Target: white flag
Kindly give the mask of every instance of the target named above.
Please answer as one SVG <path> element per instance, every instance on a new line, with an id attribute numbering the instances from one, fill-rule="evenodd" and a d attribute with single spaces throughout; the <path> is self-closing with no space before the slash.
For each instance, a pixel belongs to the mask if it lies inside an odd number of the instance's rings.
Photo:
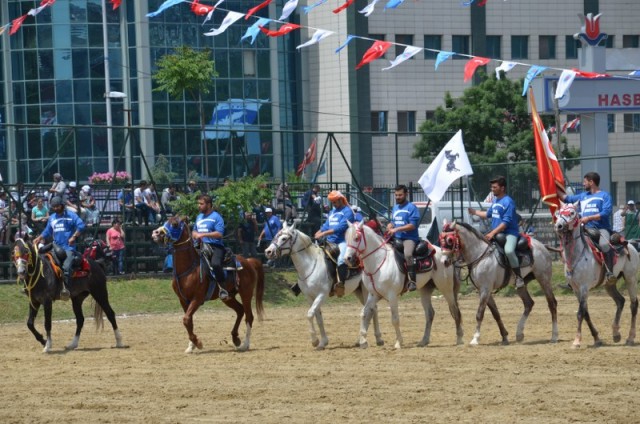
<path id="1" fill-rule="evenodd" d="M 282 13 L 279 19 L 281 21 L 287 19 L 296 8 L 298 5 L 298 0 L 289 0 L 283 7 Z"/>
<path id="2" fill-rule="evenodd" d="M 418 53 L 423 49 L 418 47 L 412 46 L 407 46 L 401 55 L 399 55 L 392 61 L 390 61 L 390 67 L 382 68 L 383 72 L 385 70 L 391 69 L 402 63 Z"/>
<path id="3" fill-rule="evenodd" d="M 577 73 L 571 70 L 563 70 L 557 84 L 555 95 L 555 99 L 559 99 L 563 97 L 567 90 L 569 89 L 575 78 Z"/>
<path id="4" fill-rule="evenodd" d="M 364 8 L 361 10 L 357 12 L 363 14 L 364 14 L 365 17 L 368 17 L 374 12 L 376 3 L 380 0 L 374 0 Z"/>
<path id="5" fill-rule="evenodd" d="M 450 185 L 458 178 L 467 175 L 472 175 L 473 172 L 464 147 L 461 129 L 449 141 L 444 147 L 421 177 L 419 183 L 428 197 L 434 202 L 441 200 Z"/>
<path id="6" fill-rule="evenodd" d="M 296 49 L 300 49 L 314 44 L 318 43 L 325 38 L 333 34 L 334 32 L 326 30 L 320 29 L 318 29 L 313 35 L 310 40 L 302 44 L 297 46 Z"/>
<path id="7" fill-rule="evenodd" d="M 231 10 L 225 17 L 222 22 L 219 28 L 203 34 L 206 36 L 215 36 L 220 34 L 224 32 L 230 26 L 244 16 L 246 16 L 242 13 L 235 12 Z"/>
<path id="8" fill-rule="evenodd" d="M 505 75 L 507 73 L 516 66 L 516 63 L 507 61 L 502 61 L 501 65 L 495 69 L 496 77 L 497 79 L 501 79 L 500 71 L 504 71 Z"/>

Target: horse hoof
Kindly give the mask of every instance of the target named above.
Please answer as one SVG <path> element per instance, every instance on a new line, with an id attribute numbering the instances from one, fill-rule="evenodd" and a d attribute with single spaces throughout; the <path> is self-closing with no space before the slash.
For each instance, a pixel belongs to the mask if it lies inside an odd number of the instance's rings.
<path id="1" fill-rule="evenodd" d="M 628 340 L 630 339 L 626 340 L 625 345 L 628 346 L 635 346 L 635 341 L 633 340 Z"/>
<path id="2" fill-rule="evenodd" d="M 502 340 L 501 345 L 504 346 L 508 346 L 510 344 L 508 340 L 507 339 L 503 339 L 505 340 Z"/>
<path id="3" fill-rule="evenodd" d="M 367 349 L 369 347 L 368 342 L 361 342 L 359 345 L 360 348 L 363 349 Z"/>
<path id="4" fill-rule="evenodd" d="M 315 349 L 316 348 L 319 346 L 319 339 L 314 339 L 316 340 L 312 340 L 312 345 Z"/>
<path id="5" fill-rule="evenodd" d="M 203 349 L 203 345 L 201 341 L 197 341 L 199 342 L 196 345 L 197 349 L 201 350 Z"/>
<path id="6" fill-rule="evenodd" d="M 323 345 L 319 345 L 314 349 L 317 351 L 323 351 L 325 348 L 325 346 Z"/>
<path id="7" fill-rule="evenodd" d="M 603 342 L 600 340 L 596 341 L 595 340 L 593 347 L 598 348 L 598 347 L 602 347 L 603 346 Z"/>
<path id="8" fill-rule="evenodd" d="M 384 340 L 377 340 L 376 343 L 377 346 L 384 346 L 384 342 L 385 344 Z"/>
<path id="9" fill-rule="evenodd" d="M 232 338 L 234 346 L 237 348 L 238 347 L 241 345 L 241 341 L 239 337 L 235 336 L 232 337 Z"/>
<path id="10" fill-rule="evenodd" d="M 613 336 L 613 340 L 616 344 L 617 343 L 621 341 L 621 335 L 619 334 Z"/>
<path id="11" fill-rule="evenodd" d="M 524 334 L 517 334 L 516 337 L 516 341 L 518 342 L 522 342 L 524 339 Z"/>

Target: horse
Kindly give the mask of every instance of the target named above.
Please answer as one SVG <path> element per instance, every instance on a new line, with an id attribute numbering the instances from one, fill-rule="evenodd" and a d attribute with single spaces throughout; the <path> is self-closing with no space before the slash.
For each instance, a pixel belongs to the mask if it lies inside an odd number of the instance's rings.
<path id="1" fill-rule="evenodd" d="M 502 266 L 495 245 L 491 242 L 487 241 L 482 233 L 467 223 L 454 221 L 450 224 L 445 225 L 439 241 L 445 256 L 459 258 L 461 264 L 467 268 L 469 279 L 479 293 L 479 304 L 476 315 L 476 329 L 470 345 L 475 346 L 479 344 L 481 326 L 487 305 L 499 327 L 503 345 L 509 345 L 508 332 L 503 323 L 492 293 L 505 286 L 515 278 L 509 269 Z M 552 257 L 546 246 L 534 238 L 530 238 L 532 258 L 528 265 L 523 263 L 521 269 L 521 275 L 525 281 L 525 285 L 517 290 L 517 294 L 522 300 L 524 307 L 523 313 L 518 323 L 516 333 L 516 339 L 519 343 L 524 340 L 524 331 L 525 325 L 534 304 L 526 285 L 529 281 L 536 279 L 545 295 L 552 320 L 551 343 L 556 343 L 558 339 L 557 310 L 557 301 L 553 293 L 551 281 L 552 267 Z"/>
<path id="2" fill-rule="evenodd" d="M 399 325 L 398 296 L 403 292 L 406 273 L 397 264 L 395 257 L 395 249 L 382 237 L 369 227 L 361 223 L 351 224 L 344 235 L 348 245 L 345 254 L 345 262 L 353 265 L 358 259 L 362 262 L 364 269 L 363 281 L 369 293 L 367 300 L 363 309 L 359 343 L 361 347 L 366 347 L 368 326 L 378 301 L 383 298 L 388 301 L 391 311 L 391 320 L 396 333 L 396 341 L 394 347 L 399 350 L 402 346 L 403 340 Z M 457 301 L 460 286 L 458 278 L 454 274 L 454 267 L 445 265 L 440 249 L 435 245 L 434 265 L 431 271 L 417 274 L 416 285 L 419 290 L 426 321 L 424 334 L 418 346 L 427 346 L 430 342 L 431 327 L 435 313 L 431 301 L 433 291 L 437 287 L 448 302 L 450 312 L 456 324 L 457 344 L 462 344 L 463 331 L 461 314 Z"/>
<path id="3" fill-rule="evenodd" d="M 295 224 L 290 226 L 285 222 L 283 227 L 274 238 L 269 246 L 264 252 L 268 259 L 278 258 L 288 254 L 291 258 L 298 275 L 298 286 L 311 306 L 307 312 L 307 318 L 309 322 L 312 346 L 320 350 L 324 349 L 329 342 L 325 331 L 321 307 L 323 303 L 330 295 L 332 283 L 332 277 L 328 268 L 323 249 L 312 241 L 310 237 L 295 228 Z M 345 281 L 345 294 L 354 293 L 364 306 L 366 289 L 362 282 L 360 272 Z M 379 347 L 384 344 L 379 326 L 377 310 L 374 310 L 373 315 L 376 342 Z M 314 317 L 320 334 L 320 340 L 317 335 L 314 323 Z"/>
<path id="4" fill-rule="evenodd" d="M 31 243 L 18 237 L 15 242 L 13 250 L 13 260 L 17 270 L 18 282 L 22 282 L 29 300 L 29 315 L 27 323 L 29 329 L 35 337 L 44 347 L 43 352 L 50 353 L 53 345 L 51 336 L 52 320 L 52 306 L 54 301 L 59 298 L 61 288 L 62 272 L 58 266 L 54 264 L 52 254 L 39 254 L 36 247 Z M 108 300 L 107 281 L 105 273 L 100 266 L 94 260 L 88 260 L 89 272 L 79 278 L 72 276 L 70 291 L 72 305 L 76 320 L 76 332 L 71 342 L 66 346 L 66 350 L 72 350 L 78 347 L 80 336 L 84 323 L 82 304 L 86 297 L 91 295 L 95 301 L 94 314 L 96 329 L 103 328 L 103 312 L 111 324 L 115 335 L 116 343 L 115 348 L 125 348 L 117 325 L 115 314 Z M 44 306 L 46 339 L 35 328 L 34 322 L 41 305 Z"/>
<path id="5" fill-rule="evenodd" d="M 172 288 L 178 297 L 184 312 L 183 323 L 189 335 L 189 342 L 185 353 L 192 353 L 194 348 L 202 349 L 203 345 L 201 341 L 193 331 L 193 316 L 201 305 L 208 300 L 214 300 L 219 297 L 217 285 L 206 270 L 201 272 L 201 261 L 200 256 L 194 245 L 186 220 L 174 215 L 166 221 L 163 226 L 159 227 L 152 232 L 152 240 L 159 244 L 173 247 L 173 275 Z M 262 322 L 264 314 L 263 299 L 265 286 L 264 281 L 264 270 L 261 262 L 254 258 L 246 258 L 236 255 L 237 270 L 230 271 L 233 282 L 229 278 L 219 284 L 227 289 L 229 296 L 221 302 L 236 312 L 236 320 L 231 333 L 233 343 L 238 351 L 247 351 L 250 347 L 250 338 L 254 317 L 252 309 L 252 301 L 255 289 L 256 295 L 256 308 L 258 319 Z M 240 340 L 238 330 L 243 316 L 245 317 L 246 331 L 244 341 Z M 240 296 L 241 303 L 236 299 L 236 295 Z"/>
<path id="6" fill-rule="evenodd" d="M 602 259 L 597 259 L 593 242 L 586 236 L 577 210 L 578 204 L 568 203 L 561 203 L 560 208 L 555 212 L 556 220 L 554 228 L 560 240 L 565 266 L 565 273 L 568 283 L 573 290 L 579 302 L 577 317 L 578 324 L 576 336 L 572 346 L 577 349 L 581 346 L 582 338 L 582 321 L 586 320 L 594 340 L 594 346 L 598 347 L 603 344 L 589 314 L 587 301 L 590 289 L 600 286 L 604 282 L 606 291 L 616 304 L 616 312 L 612 326 L 614 342 L 619 342 L 621 338 L 620 331 L 620 320 L 625 301 L 624 297 L 618 290 L 615 282 L 609 282 L 604 278 L 605 270 Z M 626 345 L 634 345 L 635 339 L 636 318 L 638 309 L 637 288 L 637 275 L 639 263 L 639 257 L 638 252 L 632 244 L 627 243 L 618 257 L 613 271 L 616 281 L 622 276 L 626 283 L 631 305 L 631 323 Z"/>

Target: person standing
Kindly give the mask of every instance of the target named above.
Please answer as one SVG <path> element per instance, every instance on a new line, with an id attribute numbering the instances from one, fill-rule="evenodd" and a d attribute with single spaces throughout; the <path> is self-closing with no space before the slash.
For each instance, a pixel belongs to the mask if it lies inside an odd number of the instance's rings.
<path id="1" fill-rule="evenodd" d="M 354 222 L 354 217 L 353 212 L 344 195 L 339 191 L 331 191 L 328 196 L 328 200 L 332 203 L 333 207 L 331 210 L 327 219 L 321 228 L 314 235 L 315 239 L 319 239 L 326 237 L 329 242 L 337 244 L 340 251 L 337 263 L 337 274 L 338 280 L 335 287 L 336 295 L 339 297 L 344 294 L 344 284 L 346 280 L 348 272 L 347 264 L 344 261 L 344 257 L 347 247 L 345 236 L 349 222 Z"/>
<path id="2" fill-rule="evenodd" d="M 54 244 L 65 250 L 66 256 L 63 265 L 63 271 L 64 277 L 63 286 L 60 295 L 60 300 L 68 300 L 70 296 L 70 281 L 73 262 L 75 257 L 78 255 L 76 251 L 76 241 L 85 228 L 85 224 L 76 213 L 66 210 L 62 197 L 56 196 L 51 199 L 50 203 L 50 207 L 53 212 L 50 216 L 44 231 L 33 241 L 36 246 L 43 240 L 53 236 Z"/>
<path id="3" fill-rule="evenodd" d="M 610 247 L 609 241 L 612 229 L 611 225 L 612 205 L 611 197 L 608 192 L 599 189 L 600 177 L 597 172 L 589 172 L 584 175 L 583 180 L 584 192 L 574 195 L 561 195 L 561 200 L 567 203 L 580 202 L 580 220 L 584 227 L 599 230 L 600 235 L 598 243 L 604 255 L 605 261 L 606 273 L 605 277 L 609 283 L 615 283 L 616 279 L 612 271 L 615 252 Z"/>
<path id="4" fill-rule="evenodd" d="M 244 212 L 244 220 L 240 224 L 238 228 L 238 240 L 240 241 L 242 249 L 242 255 L 246 258 L 253 257 L 257 257 L 256 242 L 256 236 L 258 232 L 258 227 L 255 218 L 251 212 Z"/>
<path id="5" fill-rule="evenodd" d="M 69 184 L 64 196 L 63 197 L 64 202 L 65 200 L 65 205 L 67 209 L 79 215 L 81 215 L 79 206 L 80 202 L 78 193 L 77 188 L 77 184 L 75 181 L 71 181 Z"/>
<path id="6" fill-rule="evenodd" d="M 320 195 L 320 186 L 316 183 L 312 188 L 303 195 L 302 205 L 307 215 L 307 222 L 309 234 L 312 235 L 318 231 L 321 225 L 322 217 L 322 199 Z"/>
<path id="7" fill-rule="evenodd" d="M 621 214 L 624 216 L 624 226 L 625 238 L 631 240 L 640 238 L 640 220 L 639 211 L 634 201 L 630 199 L 627 204 L 628 208 Z"/>
<path id="8" fill-rule="evenodd" d="M 270 243 L 283 226 L 280 220 L 277 216 L 273 214 L 272 208 L 265 208 L 265 221 L 263 229 L 260 234 L 258 238 L 258 244 L 261 244 L 263 239 Z M 274 262 L 268 259 L 267 264 L 269 266 L 274 266 Z"/>
<path id="9" fill-rule="evenodd" d="M 225 250 L 223 240 L 224 231 L 225 231 L 224 221 L 221 215 L 213 209 L 212 199 L 210 195 L 202 194 L 198 196 L 198 208 L 200 213 L 196 218 L 195 227 L 192 233 L 192 238 L 197 241 L 203 244 L 201 251 L 209 264 L 217 282 L 220 300 L 225 300 L 229 297 L 228 293 L 224 288 L 224 272 L 222 266 Z"/>
<path id="10" fill-rule="evenodd" d="M 397 240 L 401 241 L 404 247 L 404 254 L 407 271 L 408 279 L 406 290 L 411 291 L 416 291 L 416 275 L 413 255 L 415 248 L 419 241 L 418 229 L 420 218 L 420 214 L 417 207 L 412 203 L 408 201 L 408 188 L 404 185 L 398 185 L 395 189 L 395 199 L 396 203 L 392 210 L 392 221 L 387 224 L 387 232 Z"/>
<path id="11" fill-rule="evenodd" d="M 67 187 L 60 173 L 53 173 L 53 183 L 51 187 L 48 191 L 49 196 L 48 197 L 49 202 L 52 198 L 57 196 L 63 198 L 64 194 Z"/>
<path id="12" fill-rule="evenodd" d="M 525 283 L 520 273 L 519 262 L 515 251 L 519 233 L 518 221 L 515 202 L 511 197 L 507 195 L 506 178 L 502 176 L 497 176 L 490 181 L 493 200 L 491 207 L 486 211 L 478 211 L 472 208 L 468 208 L 468 214 L 478 216 L 484 219 L 491 218 L 491 231 L 485 235 L 485 239 L 489 241 L 493 240 L 497 234 L 502 233 L 506 234 L 506 242 L 504 247 L 505 255 L 516 277 L 515 282 L 517 288 L 523 287 Z"/>
<path id="13" fill-rule="evenodd" d="M 120 218 L 115 217 L 112 222 L 112 227 L 107 230 L 106 237 L 107 244 L 112 252 L 113 275 L 120 275 L 124 274 L 124 264 L 125 242 L 125 233 L 122 227 L 122 223 Z"/>
<path id="14" fill-rule="evenodd" d="M 612 226 L 613 232 L 624 234 L 625 226 L 625 214 L 627 210 L 627 205 L 620 205 L 617 211 L 613 215 L 613 224 Z M 629 201 L 628 204 L 634 204 L 634 201 Z"/>

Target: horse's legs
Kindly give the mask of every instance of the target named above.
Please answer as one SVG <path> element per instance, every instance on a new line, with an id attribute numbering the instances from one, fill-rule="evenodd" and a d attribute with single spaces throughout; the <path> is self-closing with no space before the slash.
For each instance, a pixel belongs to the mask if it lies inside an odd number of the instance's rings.
<path id="1" fill-rule="evenodd" d="M 377 304 L 379 297 L 373 294 L 369 293 L 365 304 L 362 310 L 361 319 L 360 338 L 358 343 L 361 348 L 368 348 L 368 344 L 367 337 L 368 327 L 372 317 L 377 308 Z"/>
<path id="2" fill-rule="evenodd" d="M 70 343 L 64 348 L 68 350 L 73 350 L 78 347 L 80 335 L 84 324 L 84 316 L 82 308 L 82 304 L 87 295 L 83 295 L 72 297 L 72 306 L 76 320 L 76 331 L 74 336 Z"/>
<path id="3" fill-rule="evenodd" d="M 431 297 L 435 287 L 430 281 L 420 289 L 420 293 L 421 301 L 423 309 L 425 316 L 425 328 L 422 340 L 418 344 L 418 346 L 423 347 L 428 345 L 430 341 L 430 334 L 433 321 L 435 313 L 432 303 Z"/>
<path id="4" fill-rule="evenodd" d="M 546 298 L 549 310 L 551 314 L 552 322 L 552 334 L 550 342 L 553 343 L 557 343 L 559 334 L 558 330 L 557 315 L 557 301 L 553 292 L 551 284 L 550 277 L 535 275 L 544 294 Z"/>
<path id="5" fill-rule="evenodd" d="M 480 335 L 480 331 L 483 319 L 488 300 L 491 295 L 489 290 L 482 290 L 479 294 L 479 303 L 478 308 L 476 314 L 476 329 L 473 338 L 469 344 L 472 346 L 477 346 L 479 343 Z"/>
<path id="6" fill-rule="evenodd" d="M 492 295 L 490 295 L 487 304 L 499 328 L 500 333 L 502 338 L 502 345 L 509 345 L 508 336 L 508 332 L 501 319 L 501 317 L 494 299 Z"/>
<path id="7" fill-rule="evenodd" d="M 631 321 L 629 335 L 628 339 L 626 341 L 626 345 L 631 346 L 635 344 L 636 328 L 636 321 L 638 308 L 637 287 L 637 278 L 635 274 L 634 274 L 629 277 L 625 274 L 625 281 L 627 285 L 630 301 L 631 317 Z"/>
<path id="8" fill-rule="evenodd" d="M 591 320 L 588 310 L 588 288 L 583 288 L 581 287 L 578 294 L 579 306 L 577 314 L 578 325 L 576 337 L 573 343 L 573 348 L 578 348 L 581 346 L 582 336 L 582 324 L 583 320 L 586 320 L 594 340 L 594 346 L 598 347 L 602 345 L 602 342 L 599 338 L 598 332 Z"/>
<path id="9" fill-rule="evenodd" d="M 526 322 L 535 303 L 529 293 L 526 285 L 517 289 L 517 294 L 521 299 L 523 303 L 524 309 L 523 313 L 519 321 L 517 326 L 516 337 L 516 342 L 521 342 L 524 338 L 524 330 Z"/>
<path id="10" fill-rule="evenodd" d="M 456 344 L 460 345 L 464 344 L 463 338 L 464 336 L 464 331 L 462 325 L 462 315 L 458 303 L 457 299 L 457 295 L 458 289 L 455 288 L 455 282 L 453 287 L 446 286 L 442 287 L 438 287 L 441 293 L 444 297 L 448 304 L 449 309 L 450 313 L 453 318 L 455 322 L 456 328 Z"/>
<path id="11" fill-rule="evenodd" d="M 200 349 L 203 347 L 202 342 L 198 338 L 193 331 L 193 316 L 198 309 L 200 305 L 198 301 L 192 301 L 188 304 L 181 299 L 181 303 L 184 303 L 183 309 L 185 309 L 185 313 L 183 317 L 183 324 L 188 332 L 190 343 L 188 347 L 185 351 L 185 353 L 191 353 L 194 347 Z"/>
<path id="12" fill-rule="evenodd" d="M 109 302 L 108 296 L 108 292 L 106 286 L 106 279 L 103 286 L 102 282 L 97 286 L 93 287 L 91 291 L 91 295 L 107 317 L 108 321 L 111 323 L 114 334 L 116 341 L 115 348 L 122 348 L 126 347 L 122 341 L 122 337 L 120 333 L 117 325 L 116 316 Z"/>
<path id="13" fill-rule="evenodd" d="M 50 345 L 50 332 L 47 336 L 47 340 L 45 340 L 42 334 L 36 329 L 35 324 L 35 318 L 37 317 L 38 311 L 40 307 L 40 303 L 32 299 L 32 301 L 29 306 L 29 314 L 27 322 L 27 326 L 34 336 L 39 343 L 44 346 L 49 342 Z"/>
<path id="14" fill-rule="evenodd" d="M 615 284 L 605 284 L 605 290 L 614 301 L 616 305 L 616 310 L 612 327 L 613 341 L 617 343 L 621 340 L 620 327 L 620 321 L 624 306 L 625 300 L 621 293 L 618 290 Z"/>
<path id="15" fill-rule="evenodd" d="M 396 333 L 396 338 L 395 349 L 401 349 L 403 342 L 403 340 L 400 329 L 400 323 L 398 305 L 398 298 L 396 292 L 389 292 L 388 297 L 388 301 L 390 306 L 391 314 L 391 321 Z"/>
<path id="16" fill-rule="evenodd" d="M 233 343 L 236 348 L 241 351 L 246 351 L 249 347 L 249 342 L 247 337 L 250 337 L 250 331 L 251 325 L 247 318 L 247 332 L 245 336 L 245 342 L 241 342 L 239 335 L 239 327 L 242 321 L 245 311 L 243 305 L 234 297 L 230 297 L 223 301 L 224 304 L 236 312 L 236 320 L 232 329 L 231 334 Z M 250 306 L 250 300 L 249 303 Z M 252 316 L 251 319 L 252 322 Z"/>
<path id="17" fill-rule="evenodd" d="M 50 298 L 43 303 L 44 313 L 45 323 L 44 323 L 46 335 L 47 336 L 46 343 L 42 352 L 46 353 L 50 352 L 52 348 L 52 339 L 51 335 L 52 325 L 52 316 L 53 302 Z"/>
<path id="18" fill-rule="evenodd" d="M 374 327 L 374 333 L 376 340 L 376 346 L 384 346 L 384 341 L 382 338 L 379 322 L 377 304 L 372 314 L 372 319 Z M 353 292 L 357 297 L 362 305 L 365 305 L 366 300 L 364 296 L 366 292 L 362 283 L 360 283 L 359 287 Z M 357 341 L 355 346 L 359 346 L 359 341 Z"/>
<path id="19" fill-rule="evenodd" d="M 325 295 L 320 293 L 313 301 L 311 306 L 307 312 L 307 318 L 309 322 L 309 328 L 312 345 L 320 350 L 325 348 L 328 343 L 328 340 L 324 326 L 321 310 L 321 305 L 325 299 Z M 314 319 L 317 321 L 318 327 L 320 334 L 320 338 L 319 340 L 315 330 Z"/>

